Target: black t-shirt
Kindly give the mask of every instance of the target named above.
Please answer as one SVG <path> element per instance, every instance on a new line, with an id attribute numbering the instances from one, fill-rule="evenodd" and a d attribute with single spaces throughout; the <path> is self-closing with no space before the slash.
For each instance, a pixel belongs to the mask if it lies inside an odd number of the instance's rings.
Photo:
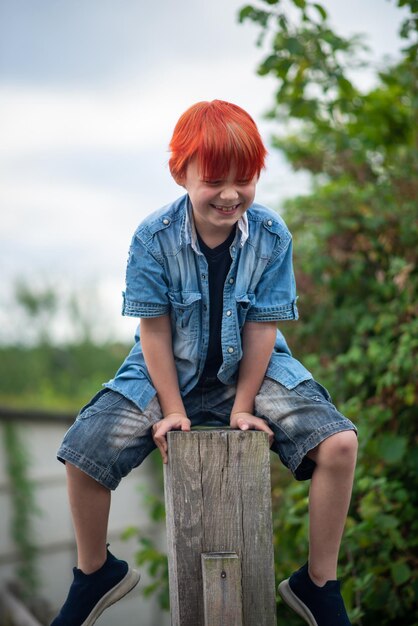
<path id="1" fill-rule="evenodd" d="M 229 250 L 235 236 L 236 228 L 234 228 L 226 240 L 215 248 L 209 248 L 204 242 L 197 232 L 197 235 L 200 248 L 206 259 L 208 264 L 209 290 L 209 297 L 210 307 L 209 311 L 210 325 L 208 350 L 203 373 L 200 380 L 202 381 L 208 378 L 215 378 L 223 359 L 222 354 L 221 335 L 223 304 L 223 294 L 224 284 L 231 265 L 232 260 Z"/>

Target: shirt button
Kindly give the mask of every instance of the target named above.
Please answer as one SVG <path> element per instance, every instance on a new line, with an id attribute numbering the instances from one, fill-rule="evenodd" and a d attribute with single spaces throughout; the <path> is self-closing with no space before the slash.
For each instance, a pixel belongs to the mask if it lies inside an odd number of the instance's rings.
<path id="1" fill-rule="evenodd" d="M 273 223 L 271 219 L 270 218 L 267 222 L 267 225 L 271 227 Z"/>
<path id="2" fill-rule="evenodd" d="M 164 225 L 168 225 L 170 222 L 168 218 L 165 218 L 162 220 Z"/>
<path id="3" fill-rule="evenodd" d="M 232 315 L 232 311 L 231 310 L 227 310 L 226 313 L 226 314 L 228 317 Z"/>
<path id="4" fill-rule="evenodd" d="M 204 311 L 208 310 L 207 309 L 207 305 L 206 304 L 204 305 L 203 306 Z"/>
<path id="5" fill-rule="evenodd" d="M 204 281 L 206 279 L 206 275 L 204 274 L 201 275 L 201 276 Z"/>
<path id="6" fill-rule="evenodd" d="M 228 346 L 227 352 L 231 354 L 232 353 L 234 352 L 234 349 L 231 345 L 229 348 Z"/>
<path id="7" fill-rule="evenodd" d="M 234 278 L 231 277 L 229 280 L 229 283 L 232 284 L 234 283 Z"/>

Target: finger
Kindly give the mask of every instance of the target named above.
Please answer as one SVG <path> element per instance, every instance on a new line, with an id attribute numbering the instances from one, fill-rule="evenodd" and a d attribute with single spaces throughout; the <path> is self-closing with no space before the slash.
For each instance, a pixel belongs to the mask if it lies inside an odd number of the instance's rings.
<path id="1" fill-rule="evenodd" d="M 162 446 L 166 447 L 166 440 L 165 433 L 157 431 L 157 433 L 153 436 L 155 442 L 158 446 Z"/>
<path id="2" fill-rule="evenodd" d="M 267 433 L 268 434 L 273 436 L 274 434 L 272 430 L 270 428 L 263 420 L 260 420 L 258 427 L 258 429 L 263 431 Z"/>
<path id="3" fill-rule="evenodd" d="M 167 447 L 168 449 L 167 442 L 165 436 L 165 429 L 160 426 L 162 425 L 155 425 L 153 428 L 153 439 L 160 452 L 164 463 L 167 463 Z"/>
<path id="4" fill-rule="evenodd" d="M 164 464 L 166 464 L 168 460 L 167 449 L 167 445 L 165 440 L 161 440 L 156 440 L 156 444 L 159 450 Z"/>
<path id="5" fill-rule="evenodd" d="M 168 462 L 168 455 L 166 451 L 163 447 L 159 447 L 160 452 L 162 459 L 163 464 L 167 464 Z"/>
<path id="6" fill-rule="evenodd" d="M 260 420 L 256 426 L 257 430 L 259 430 L 268 433 L 270 445 L 273 441 L 274 437 L 274 433 L 273 432 L 267 424 L 262 420 Z"/>
<path id="7" fill-rule="evenodd" d="M 265 421 L 259 418 L 255 418 L 251 419 L 239 419 L 237 423 L 238 427 L 242 430 L 255 429 L 267 433 L 269 437 L 269 445 L 271 446 L 273 442 L 274 438 L 274 433 L 266 423 Z"/>
<path id="8" fill-rule="evenodd" d="M 262 420 L 261 421 L 261 425 L 260 430 L 267 433 L 268 435 L 269 441 L 269 445 L 270 447 L 273 443 L 274 439 L 274 434 L 273 432 L 267 424 Z"/>

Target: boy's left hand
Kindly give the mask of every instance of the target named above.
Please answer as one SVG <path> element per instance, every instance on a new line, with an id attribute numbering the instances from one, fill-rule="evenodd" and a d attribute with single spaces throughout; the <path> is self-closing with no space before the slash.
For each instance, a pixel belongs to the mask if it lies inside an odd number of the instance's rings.
<path id="1" fill-rule="evenodd" d="M 267 433 L 269 437 L 269 446 L 271 446 L 274 440 L 274 434 L 267 424 L 264 420 L 255 416 L 248 412 L 238 412 L 232 414 L 230 418 L 230 426 L 232 429 L 249 430 L 258 430 L 263 431 Z"/>

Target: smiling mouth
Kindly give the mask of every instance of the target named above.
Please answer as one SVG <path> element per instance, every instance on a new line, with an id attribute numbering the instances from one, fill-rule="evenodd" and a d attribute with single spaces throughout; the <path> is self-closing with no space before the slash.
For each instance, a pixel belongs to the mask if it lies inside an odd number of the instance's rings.
<path id="1" fill-rule="evenodd" d="M 213 204 L 212 206 L 219 211 L 223 212 L 224 213 L 231 213 L 235 211 L 240 205 L 241 204 L 237 204 L 229 206 L 219 205 L 215 205 Z"/>

